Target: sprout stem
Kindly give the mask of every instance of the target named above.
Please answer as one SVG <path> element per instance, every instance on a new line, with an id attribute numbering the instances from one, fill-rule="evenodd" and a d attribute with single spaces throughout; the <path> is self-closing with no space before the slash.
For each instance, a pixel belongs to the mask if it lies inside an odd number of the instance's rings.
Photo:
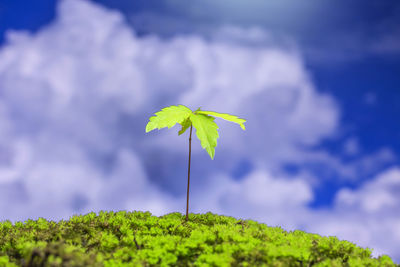
<path id="1" fill-rule="evenodd" d="M 184 220 L 188 221 L 188 214 L 189 198 L 189 192 L 190 176 L 190 171 L 191 155 L 191 146 L 192 126 L 192 124 L 190 128 L 189 145 L 189 155 L 188 172 L 188 176 L 187 193 L 187 197 L 186 214 L 186 219 Z"/>

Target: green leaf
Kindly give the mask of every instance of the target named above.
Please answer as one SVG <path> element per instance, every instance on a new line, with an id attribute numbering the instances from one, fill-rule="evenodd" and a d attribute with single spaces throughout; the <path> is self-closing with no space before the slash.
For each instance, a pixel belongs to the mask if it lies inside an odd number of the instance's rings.
<path id="1" fill-rule="evenodd" d="M 177 123 L 181 124 L 182 127 L 178 134 L 179 135 L 183 134 L 191 125 L 196 129 L 196 134 L 200 141 L 202 146 L 208 153 L 213 160 L 215 153 L 215 148 L 217 144 L 217 140 L 219 137 L 217 124 L 214 122 L 215 118 L 211 116 L 217 117 L 239 124 L 242 129 L 245 130 L 244 122 L 246 122 L 246 120 L 230 114 L 214 112 L 212 111 L 203 111 L 199 108 L 193 112 L 190 109 L 183 105 L 179 105 L 177 106 L 171 106 L 164 108 L 160 111 L 155 113 L 156 116 L 151 116 L 148 123 L 146 126 L 146 133 L 156 128 L 160 129 L 164 127 L 172 128 Z"/>
<path id="2" fill-rule="evenodd" d="M 201 145 L 208 153 L 212 159 L 214 158 L 215 148 L 217 144 L 217 140 L 219 136 L 218 133 L 218 125 L 214 122 L 214 118 L 204 114 L 195 114 L 190 114 L 190 119 L 193 125 L 196 129 L 196 134 L 201 143 Z"/>
<path id="3" fill-rule="evenodd" d="M 183 123 L 183 122 L 192 112 L 190 109 L 185 106 L 181 105 L 177 105 L 179 106 L 171 106 L 163 108 L 161 111 L 155 113 L 156 116 L 153 116 L 149 118 L 149 122 L 146 126 L 146 133 L 153 130 L 154 129 L 158 128 L 159 129 L 166 127 L 170 128 L 172 127 L 177 123 Z"/>
<path id="4" fill-rule="evenodd" d="M 178 133 L 178 135 L 180 135 L 184 133 L 191 125 L 192 124 L 190 120 L 190 117 L 188 117 L 181 123 L 182 127 L 181 129 Z"/>
<path id="5" fill-rule="evenodd" d="M 194 113 L 199 114 L 204 114 L 213 116 L 221 118 L 225 120 L 233 122 L 239 124 L 242 129 L 245 130 L 245 127 L 243 123 L 247 121 L 244 119 L 239 118 L 236 116 L 228 114 L 215 112 L 211 111 L 197 111 Z"/>

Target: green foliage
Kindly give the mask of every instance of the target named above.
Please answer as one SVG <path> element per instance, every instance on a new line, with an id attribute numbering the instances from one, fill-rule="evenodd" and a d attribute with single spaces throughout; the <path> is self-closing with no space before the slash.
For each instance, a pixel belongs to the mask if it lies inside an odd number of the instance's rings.
<path id="1" fill-rule="evenodd" d="M 177 123 L 182 123 L 192 112 L 190 109 L 182 105 L 177 105 L 179 106 L 172 106 L 164 108 L 160 111 L 155 113 L 156 116 L 154 116 L 150 117 L 148 124 L 146 126 L 146 133 L 152 130 L 157 128 L 160 129 L 166 127 L 170 128 L 172 127 Z"/>
<path id="2" fill-rule="evenodd" d="M 189 116 L 181 123 L 182 127 L 181 129 L 178 133 L 178 135 L 180 135 L 184 133 L 191 125 L 191 123 L 190 116 Z"/>
<path id="3" fill-rule="evenodd" d="M 220 113 L 211 111 L 201 111 L 200 108 L 193 112 L 188 107 L 181 105 L 176 106 L 171 106 L 164 108 L 160 111 L 155 113 L 156 116 L 151 116 L 148 123 L 146 126 L 146 133 L 154 129 L 160 129 L 165 127 L 172 128 L 177 122 L 182 126 L 178 134 L 179 135 L 183 134 L 189 127 L 193 126 L 196 130 L 196 134 L 201 143 L 201 145 L 208 153 L 213 160 L 215 153 L 215 148 L 217 145 L 217 139 L 219 138 L 218 131 L 218 127 L 212 116 L 217 117 L 239 124 L 242 129 L 245 130 L 244 122 L 247 120 L 241 119 L 236 116 L 224 113 Z"/>
<path id="4" fill-rule="evenodd" d="M 214 122 L 214 118 L 206 115 L 200 114 L 191 114 L 190 119 L 193 125 L 196 129 L 196 134 L 198 138 L 201 142 L 201 146 L 207 151 L 212 159 L 214 158 L 215 148 L 217 144 L 217 140 L 219 136 L 218 133 L 218 125 Z"/>
<path id="5" fill-rule="evenodd" d="M 245 130 L 244 122 L 246 122 L 246 120 L 238 118 L 238 117 L 233 115 L 221 113 L 219 113 L 211 111 L 199 111 L 195 112 L 198 114 L 202 114 L 211 115 L 212 116 L 221 118 L 225 120 L 233 122 L 238 123 L 243 130 Z"/>
<path id="6" fill-rule="evenodd" d="M 371 258 L 371 249 L 365 249 L 346 241 L 341 241 L 334 237 L 325 237 L 296 230 L 288 232 L 279 227 L 272 227 L 249 220 L 238 220 L 232 217 L 215 215 L 211 213 L 201 214 L 190 214 L 191 221 L 185 222 L 181 213 L 171 213 L 160 217 L 152 216 L 150 212 L 127 211 L 111 212 L 101 211 L 97 214 L 93 212 L 82 216 L 73 216 L 67 221 L 47 221 L 42 218 L 13 224 L 8 221 L 0 222 L 0 266 L 396 266 L 389 256 L 384 255 L 377 258 Z"/>

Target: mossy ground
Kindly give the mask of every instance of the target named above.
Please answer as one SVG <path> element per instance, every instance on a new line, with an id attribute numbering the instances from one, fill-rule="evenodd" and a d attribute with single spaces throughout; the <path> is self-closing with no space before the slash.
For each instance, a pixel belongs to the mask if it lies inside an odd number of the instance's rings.
<path id="1" fill-rule="evenodd" d="M 299 231 L 287 232 L 278 227 L 272 227 L 249 220 L 239 220 L 226 216 L 221 216 L 210 213 L 189 215 L 189 221 L 185 222 L 185 217 L 179 213 L 171 213 L 160 217 L 152 216 L 150 212 L 107 212 L 101 211 L 97 214 L 93 212 L 82 216 L 73 216 L 67 221 L 53 222 L 41 218 L 13 224 L 9 221 L 0 222 L 0 266 L 398 266 L 387 255 L 372 259 L 370 250 L 361 248 L 347 241 L 340 241 L 334 237 L 324 237 Z"/>

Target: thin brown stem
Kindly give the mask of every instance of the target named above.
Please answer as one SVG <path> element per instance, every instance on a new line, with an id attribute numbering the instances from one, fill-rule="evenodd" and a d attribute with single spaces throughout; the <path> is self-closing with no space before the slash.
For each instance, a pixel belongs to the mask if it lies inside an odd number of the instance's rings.
<path id="1" fill-rule="evenodd" d="M 188 215 L 189 199 L 189 193 L 190 177 L 190 171 L 191 155 L 191 146 L 192 126 L 192 124 L 190 128 L 189 145 L 189 155 L 188 172 L 188 176 L 187 193 L 187 197 L 186 214 L 186 219 L 184 220 L 188 221 Z"/>

